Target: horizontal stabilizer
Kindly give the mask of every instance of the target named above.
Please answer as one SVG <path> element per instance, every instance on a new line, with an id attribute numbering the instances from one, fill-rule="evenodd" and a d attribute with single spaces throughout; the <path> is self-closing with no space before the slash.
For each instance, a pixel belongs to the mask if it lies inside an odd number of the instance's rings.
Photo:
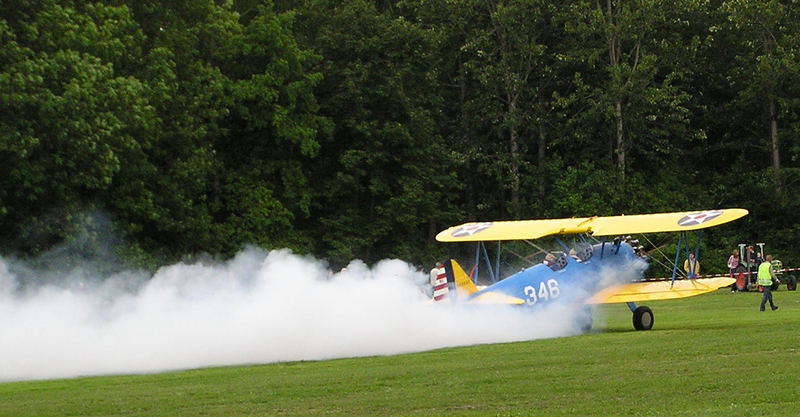
<path id="1" fill-rule="evenodd" d="M 585 304 L 598 304 L 665 300 L 689 297 L 699 295 L 710 292 L 735 283 L 735 278 L 713 278 L 678 280 L 673 283 L 669 281 L 640 282 L 618 285 L 606 288 L 587 300 Z"/>
<path id="2" fill-rule="evenodd" d="M 471 303 L 480 304 L 510 305 L 522 305 L 525 301 L 519 298 L 507 295 L 502 293 L 496 292 L 484 292 L 473 298 L 469 300 Z"/>

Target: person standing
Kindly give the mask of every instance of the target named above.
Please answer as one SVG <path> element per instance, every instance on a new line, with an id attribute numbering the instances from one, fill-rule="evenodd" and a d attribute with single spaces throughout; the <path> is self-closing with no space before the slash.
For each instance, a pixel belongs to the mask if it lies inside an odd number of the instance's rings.
<path id="1" fill-rule="evenodd" d="M 447 294 L 449 290 L 447 286 L 446 272 L 443 264 L 441 261 L 436 263 L 435 267 L 430 271 L 430 282 L 432 289 L 433 299 L 436 301 L 443 299 Z"/>
<path id="2" fill-rule="evenodd" d="M 736 271 L 739 265 L 739 253 L 737 250 L 733 250 L 731 255 L 728 260 L 727 263 L 730 273 L 730 277 L 738 279 L 736 276 Z M 735 283 L 731 285 L 731 292 L 737 292 L 737 285 L 736 281 Z"/>
<path id="3" fill-rule="evenodd" d="M 760 306 L 760 311 L 765 311 L 766 302 L 769 301 L 770 306 L 773 311 L 778 309 L 778 306 L 774 304 L 771 292 L 771 287 L 773 283 L 773 280 L 780 283 L 775 274 L 772 264 L 772 255 L 767 255 L 766 260 L 759 265 L 758 270 L 758 283 L 763 289 L 763 294 Z"/>
<path id="4" fill-rule="evenodd" d="M 440 260 L 438 263 L 437 261 L 435 265 L 430 271 L 430 282 L 431 286 L 434 286 L 437 279 L 440 273 L 442 272 L 443 268 L 443 264 Z"/>
<path id="5" fill-rule="evenodd" d="M 754 276 L 757 272 L 760 262 L 757 262 L 757 256 L 753 246 L 751 244 L 747 249 L 746 255 L 746 259 L 742 260 L 747 262 L 748 272 L 748 282 L 751 283 L 755 282 Z"/>
<path id="6" fill-rule="evenodd" d="M 729 258 L 727 262 L 727 266 L 728 266 L 730 273 L 730 275 L 733 279 L 735 276 L 735 272 L 739 265 L 739 255 L 738 251 L 734 250 Z"/>
<path id="7" fill-rule="evenodd" d="M 699 276 L 700 268 L 699 262 L 695 258 L 694 252 L 689 252 L 689 258 L 685 261 L 684 265 L 684 269 L 686 272 L 688 278 L 693 279 Z"/>

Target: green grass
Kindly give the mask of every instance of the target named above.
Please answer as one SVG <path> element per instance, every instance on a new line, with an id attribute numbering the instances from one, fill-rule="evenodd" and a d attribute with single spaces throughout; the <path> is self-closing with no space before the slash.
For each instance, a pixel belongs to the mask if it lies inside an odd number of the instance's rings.
<path id="1" fill-rule="evenodd" d="M 800 293 L 780 290 L 774 296 L 781 309 L 776 312 L 757 312 L 760 294 L 720 292 L 682 300 L 649 303 L 655 314 L 655 328 L 648 332 L 633 331 L 629 309 L 622 305 L 602 306 L 595 324 L 603 328 L 582 336 L 525 342 L 446 349 L 406 355 L 207 369 L 151 375 L 100 377 L 0 384 L 0 416 L 305 416 L 312 415 L 335 416 L 367 415 L 371 416 L 442 415 L 484 416 L 569 415 L 692 416 L 796 416 L 798 412 L 796 383 L 800 370 L 798 327 L 800 320 Z"/>

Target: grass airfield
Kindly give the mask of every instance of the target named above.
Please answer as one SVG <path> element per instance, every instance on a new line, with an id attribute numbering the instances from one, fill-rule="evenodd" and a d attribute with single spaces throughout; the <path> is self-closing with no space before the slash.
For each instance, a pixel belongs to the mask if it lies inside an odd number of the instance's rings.
<path id="1" fill-rule="evenodd" d="M 674 416 L 797 416 L 800 405 L 797 381 L 800 374 L 800 292 L 787 292 L 784 287 L 773 294 L 780 310 L 759 313 L 760 293 L 731 293 L 727 290 L 687 299 L 648 303 L 656 318 L 652 331 L 638 332 L 632 328 L 630 311 L 623 304 L 598 307 L 593 332 L 580 336 L 524 342 L 445 349 L 414 354 L 252 366 L 216 368 L 158 374 L 7 383 L 0 384 L 0 416 L 354 416 L 527 416 L 531 415 Z"/>

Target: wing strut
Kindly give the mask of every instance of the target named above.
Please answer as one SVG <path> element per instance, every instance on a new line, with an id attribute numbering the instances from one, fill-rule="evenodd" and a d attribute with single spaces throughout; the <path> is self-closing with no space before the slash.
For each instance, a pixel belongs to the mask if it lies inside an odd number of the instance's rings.
<path id="1" fill-rule="evenodd" d="M 672 287 L 676 278 L 677 272 L 678 263 L 682 244 L 684 240 L 687 240 L 687 248 L 688 246 L 688 239 L 685 230 L 679 233 L 675 258 L 675 260 L 673 264 L 673 268 L 670 287 Z"/>
<path id="2" fill-rule="evenodd" d="M 486 247 L 483 241 L 481 241 L 476 245 L 475 260 L 475 265 L 480 266 L 480 255 L 483 254 L 489 275 L 492 283 L 496 283 L 499 279 L 500 271 L 500 263 L 501 241 L 497 241 L 496 260 L 494 270 L 492 267 Z M 479 268 L 476 268 L 474 277 L 472 278 L 474 282 L 478 281 Z"/>
<path id="3" fill-rule="evenodd" d="M 501 245 L 501 241 L 497 241 L 496 260 L 496 265 L 495 269 L 496 273 L 492 278 L 492 282 L 495 283 L 499 280 L 500 272 L 500 265 Z"/>
<path id="4" fill-rule="evenodd" d="M 702 236 L 702 230 L 698 232 L 698 238 L 694 253 L 695 260 L 699 263 L 699 257 L 700 243 Z M 688 278 L 692 279 L 696 279 L 697 272 L 694 265 L 689 265 L 689 269 Z M 688 260 L 689 257 L 689 250 L 688 239 L 687 244 L 686 250 L 687 250 L 686 256 Z"/>
<path id="5" fill-rule="evenodd" d="M 685 240 L 685 255 L 688 260 L 690 251 L 689 244 L 689 239 L 686 232 L 682 231 L 679 235 L 676 251 L 675 262 L 674 260 L 671 282 L 670 287 L 672 287 L 676 278 L 682 245 Z M 699 254 L 702 235 L 702 229 L 698 233 L 697 243 L 694 251 L 695 259 L 699 264 Z M 696 273 L 693 266 L 689 265 L 690 271 L 687 278 L 692 279 L 696 279 Z"/>

